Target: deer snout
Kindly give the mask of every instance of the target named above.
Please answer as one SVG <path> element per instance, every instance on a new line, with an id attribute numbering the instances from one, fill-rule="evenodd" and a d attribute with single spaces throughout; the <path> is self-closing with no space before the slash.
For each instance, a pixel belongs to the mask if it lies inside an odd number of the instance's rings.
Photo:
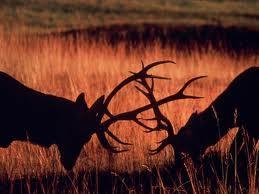
<path id="1" fill-rule="evenodd" d="M 75 161 L 67 161 L 64 157 L 60 156 L 62 157 L 60 159 L 62 164 L 65 169 L 65 170 L 69 172 L 70 170 L 71 172 L 75 164 Z"/>
<path id="2" fill-rule="evenodd" d="M 82 148 L 84 144 L 79 143 L 81 144 L 79 145 L 80 144 L 76 145 L 77 144 L 71 145 L 59 146 L 60 155 L 60 159 L 61 163 L 67 171 L 71 171 L 73 168 L 80 154 Z"/>

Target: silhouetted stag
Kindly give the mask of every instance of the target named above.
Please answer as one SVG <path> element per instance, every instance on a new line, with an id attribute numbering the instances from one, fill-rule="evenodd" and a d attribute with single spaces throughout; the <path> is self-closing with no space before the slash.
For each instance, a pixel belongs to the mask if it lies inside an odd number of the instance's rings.
<path id="1" fill-rule="evenodd" d="M 121 120 L 132 120 L 138 113 L 143 112 L 141 108 L 134 111 L 122 113 L 118 115 L 114 115 L 108 110 L 108 106 L 112 99 L 117 93 L 122 88 L 131 82 L 140 78 L 164 79 L 161 77 L 147 74 L 148 70 L 161 64 L 168 63 L 172 63 L 172 61 L 158 61 L 147 66 L 137 73 L 130 76 L 117 85 L 107 97 L 102 96 L 95 101 L 90 108 L 85 101 L 83 92 L 77 98 L 75 102 L 64 98 L 42 93 L 27 87 L 10 76 L 5 73 L 0 72 L 0 134 L 0 147 L 8 147 L 12 141 L 18 140 L 30 142 L 45 147 L 49 147 L 55 143 L 60 151 L 62 165 L 68 170 L 72 169 L 77 159 L 84 144 L 88 142 L 93 134 L 96 133 L 101 145 L 112 152 L 118 153 L 127 150 L 120 150 L 112 146 L 106 139 L 105 134 L 109 135 L 111 138 L 121 144 L 128 145 L 128 143 L 123 142 L 107 129 L 115 122 Z M 105 114 L 109 117 L 105 122 L 101 123 Z M 143 111 L 153 107 L 150 105 L 143 108 Z"/>
<path id="2" fill-rule="evenodd" d="M 258 140 L 259 134 L 259 88 L 259 67 L 251 67 L 240 74 L 232 81 L 224 92 L 220 95 L 203 111 L 199 113 L 195 112 L 191 115 L 185 126 L 181 128 L 176 135 L 173 133 L 174 129 L 170 121 L 159 111 L 157 111 L 156 118 L 159 124 L 156 129 L 149 128 L 152 132 L 153 130 L 166 129 L 168 132 L 168 137 L 162 141 L 160 146 L 152 152 L 155 154 L 159 152 L 168 145 L 172 145 L 175 151 L 176 157 L 180 157 L 180 153 L 185 153 L 192 157 L 192 159 L 197 160 L 209 146 L 216 144 L 232 127 L 240 127 L 245 129 L 250 137 Z M 190 98 L 201 98 L 199 97 L 189 96 L 184 95 L 181 89 L 175 96 L 175 100 Z M 192 81 L 203 77 L 205 76 L 194 78 L 185 84 L 183 88 L 185 88 Z M 152 100 L 153 94 L 149 97 L 150 103 Z M 154 106 L 160 103 L 155 101 L 153 102 Z"/>
<path id="3" fill-rule="evenodd" d="M 152 78 L 151 86 L 145 78 L 138 80 L 138 83 L 142 86 L 137 88 L 150 102 L 152 104 L 155 117 L 151 119 L 144 119 L 147 120 L 153 120 L 157 122 L 156 127 L 151 127 L 140 121 L 137 123 L 148 130 L 147 132 L 166 130 L 168 134 L 168 137 L 161 141 L 159 146 L 155 149 L 151 150 L 151 154 L 156 154 L 163 150 L 167 145 L 171 145 L 174 149 L 176 166 L 180 169 L 182 165 L 180 161 L 187 158 L 184 156 L 190 156 L 194 162 L 195 166 L 199 169 L 201 162 L 205 168 L 205 173 L 210 176 L 213 175 L 211 168 L 211 162 L 214 163 L 217 173 L 220 174 L 222 169 L 220 157 L 215 156 L 201 160 L 203 154 L 208 147 L 217 143 L 231 128 L 236 127 L 242 128 L 240 129 L 236 137 L 240 146 L 244 138 L 241 137 L 241 131 L 246 131 L 248 135 L 248 139 L 253 139 L 258 140 L 259 134 L 259 76 L 259 67 L 251 67 L 236 77 L 229 85 L 225 91 L 221 94 L 203 111 L 199 113 L 195 112 L 191 115 L 185 126 L 181 128 L 177 134 L 174 134 L 174 129 L 172 124 L 168 118 L 160 111 L 159 105 L 166 102 L 184 99 L 198 99 L 202 97 L 187 95 L 184 94 L 184 90 L 194 81 L 207 76 L 195 77 L 185 83 L 184 85 L 177 93 L 165 98 L 161 100 L 157 100 L 154 95 L 154 82 Z M 250 140 L 246 149 L 239 147 L 238 163 L 238 167 L 235 167 L 233 161 L 229 171 L 235 176 L 235 172 L 234 168 L 241 168 L 239 174 L 240 181 L 247 186 L 249 177 L 247 168 L 256 169 L 256 166 L 250 167 L 257 164 L 254 162 L 250 162 L 246 158 L 248 153 L 253 153 L 255 146 L 254 142 Z M 230 150 L 232 155 L 236 149 L 233 143 Z M 212 179 L 212 184 L 216 183 Z"/>

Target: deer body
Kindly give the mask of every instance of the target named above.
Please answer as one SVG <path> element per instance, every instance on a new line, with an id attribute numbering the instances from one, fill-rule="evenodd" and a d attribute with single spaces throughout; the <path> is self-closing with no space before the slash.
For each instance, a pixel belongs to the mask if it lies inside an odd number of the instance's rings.
<path id="1" fill-rule="evenodd" d="M 259 138 L 259 67 L 251 67 L 242 73 L 233 80 L 224 92 L 220 95 L 203 111 L 199 113 L 193 113 L 187 122 L 185 126 L 181 128 L 179 132 L 172 140 L 172 145 L 174 145 L 177 152 L 184 152 L 190 154 L 193 158 L 197 158 L 208 147 L 218 142 L 218 140 L 228 132 L 230 128 L 237 127 L 244 127 L 247 131 L 250 137 L 257 139 Z"/>
<path id="2" fill-rule="evenodd" d="M 78 156 L 83 145 L 90 140 L 95 128 L 95 116 L 93 113 L 98 110 L 89 111 L 84 99 L 84 95 L 82 93 L 75 102 L 64 98 L 46 94 L 39 92 L 27 87 L 10 76 L 2 72 L 0 72 L 0 143 L 0 147 L 8 147 L 12 141 L 18 140 L 23 141 L 27 141 L 44 147 L 48 147 L 54 144 L 57 145 L 61 154 L 61 161 L 66 169 L 70 169 L 74 164 Z M 96 110 L 101 104 L 100 99 L 95 105 Z"/>
<path id="3" fill-rule="evenodd" d="M 19 82 L 2 72 L 0 74 L 0 90 L 2 91 L 0 97 L 1 98 L 0 105 L 1 109 L 0 113 L 1 121 L 1 134 L 6 134 L 1 136 L 0 144 L 3 148 L 7 146 L 14 140 L 28 140 L 35 143 L 48 147 L 56 142 L 54 137 L 63 131 L 58 131 L 57 125 L 58 123 L 58 118 L 71 111 L 65 111 L 65 109 L 72 109 L 73 105 L 72 101 L 54 96 L 44 94 L 31 89 L 23 85 Z"/>
<path id="4" fill-rule="evenodd" d="M 152 79 L 166 79 L 163 77 L 147 74 L 149 70 L 162 64 L 175 62 L 167 60 L 168 61 L 159 61 L 152 63 L 145 67 L 143 66 L 139 72 L 133 74 L 122 81 L 108 94 L 106 100 L 103 95 L 95 101 L 89 109 L 85 100 L 83 92 L 77 98 L 75 102 L 64 98 L 42 93 L 32 89 L 24 85 L 4 72 L 0 72 L 0 147 L 8 147 L 14 140 L 27 141 L 45 147 L 49 147 L 54 144 L 58 147 L 62 164 L 66 170 L 72 170 L 83 146 L 91 139 L 92 134 L 96 133 L 97 137 L 104 148 L 116 153 L 128 150 L 118 150 L 117 147 L 112 146 L 106 138 L 105 134 L 110 136 L 114 140 L 119 143 L 125 145 L 130 145 L 122 141 L 108 129 L 114 123 L 121 120 L 136 120 L 137 114 L 152 108 L 151 104 L 132 111 L 122 113 L 118 115 L 114 115 L 108 110 L 108 106 L 114 96 L 125 86 L 129 83 L 137 80 L 141 78 Z M 101 121 L 106 114 L 109 118 L 103 122 Z"/>
<path id="5" fill-rule="evenodd" d="M 187 157 L 181 157 L 186 155 L 191 157 L 194 165 L 198 167 L 199 171 L 197 177 L 204 177 L 211 176 L 214 172 L 219 172 L 216 179 L 212 179 L 211 185 L 217 185 L 219 176 L 224 178 L 225 172 L 222 171 L 221 160 L 218 156 L 214 155 L 207 157 L 201 157 L 205 150 L 210 146 L 216 143 L 228 132 L 230 128 L 237 127 L 241 128 L 235 137 L 238 142 L 230 147 L 230 151 L 236 159 L 230 163 L 229 171 L 235 177 L 234 184 L 236 183 L 237 168 L 241 168 L 240 177 L 239 181 L 247 185 L 248 181 L 243 177 L 250 177 L 256 168 L 256 154 L 253 143 L 250 139 L 258 139 L 259 135 L 259 67 L 251 67 L 236 77 L 229 85 L 225 91 L 221 94 L 203 111 L 199 113 L 195 112 L 191 115 L 184 127 L 182 127 L 176 135 L 174 131 L 173 125 L 169 119 L 162 113 L 159 107 L 162 104 L 182 99 L 198 99 L 202 97 L 185 94 L 185 89 L 193 82 L 207 76 L 195 77 L 189 80 L 175 93 L 163 99 L 157 100 L 154 93 L 154 80 L 149 84 L 145 78 L 136 81 L 139 85 L 135 88 L 144 95 L 149 100 L 150 104 L 144 107 L 139 108 L 140 112 L 147 110 L 152 106 L 154 114 L 154 118 L 146 118 L 135 119 L 134 121 L 141 126 L 148 132 L 166 130 L 168 135 L 166 138 L 159 142 L 160 144 L 157 148 L 150 150 L 151 155 L 156 154 L 163 150 L 166 146 L 170 145 L 174 148 L 175 162 L 176 176 L 180 173 L 183 178 L 183 182 L 187 182 L 186 177 L 193 173 L 193 167 L 185 170 L 186 166 L 181 164 L 186 164 L 190 162 Z M 149 121 L 150 120 L 156 121 L 156 125 L 150 126 L 143 122 L 143 120 Z M 255 157 L 247 157 L 247 153 L 252 153 Z M 236 156 L 236 148 L 239 149 Z M 248 133 L 243 133 L 245 129 Z M 255 182 L 258 182 L 255 176 Z M 243 145 L 244 138 L 246 141 Z M 215 186 L 210 187 L 215 189 Z M 236 165 L 238 160 L 238 167 Z"/>

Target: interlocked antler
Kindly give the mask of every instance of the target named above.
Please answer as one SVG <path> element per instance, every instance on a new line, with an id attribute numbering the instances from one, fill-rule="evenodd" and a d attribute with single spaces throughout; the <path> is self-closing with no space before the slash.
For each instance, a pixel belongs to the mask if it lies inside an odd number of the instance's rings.
<path id="1" fill-rule="evenodd" d="M 106 99 L 104 105 L 106 108 L 105 112 L 110 118 L 113 117 L 113 116 L 109 110 L 108 109 L 109 104 L 118 91 L 131 82 L 141 78 L 145 78 L 145 79 L 149 78 L 156 79 L 168 79 L 170 78 L 158 76 L 150 74 L 148 74 L 148 71 L 153 68 L 160 65 L 168 63 L 172 63 L 175 64 L 175 62 L 170 60 L 166 60 L 162 61 L 158 61 L 150 64 L 145 67 L 142 61 L 142 68 L 138 73 L 129 72 L 134 74 L 124 80 L 112 90 Z"/>
<path id="2" fill-rule="evenodd" d="M 154 78 L 165 79 L 169 79 L 162 77 L 154 76 L 156 77 L 147 76 L 145 70 L 149 67 L 155 64 L 157 65 L 165 62 L 156 62 L 144 67 L 144 65 L 142 62 L 142 70 L 137 73 L 132 73 L 134 77 L 134 81 L 136 81 L 144 87 L 148 91 L 146 92 L 137 86 L 137 89 L 147 97 L 150 102 L 148 105 L 138 108 L 134 110 L 122 113 L 115 115 L 110 114 L 110 119 L 106 120 L 101 124 L 104 131 L 109 131 L 108 128 L 110 125 L 120 120 L 131 120 L 148 130 L 148 132 L 152 131 L 165 129 L 168 133 L 168 137 L 158 143 L 161 143 L 159 147 L 153 150 L 151 150 L 151 154 L 155 154 L 158 153 L 172 141 L 175 137 L 173 127 L 169 119 L 164 116 L 161 112 L 159 108 L 160 105 L 177 100 L 182 99 L 198 99 L 203 97 L 188 95 L 184 94 L 185 89 L 193 82 L 196 80 L 206 77 L 207 76 L 201 76 L 193 78 L 186 82 L 180 90 L 176 93 L 167 97 L 157 101 L 154 95 Z M 157 126 L 154 128 L 149 127 L 140 121 L 141 119 L 137 117 L 137 115 L 152 108 L 155 114 L 155 118 L 149 120 L 157 120 Z M 151 78 L 151 86 L 148 85 L 147 78 Z M 117 142 L 125 144 L 124 142 Z"/>
<path id="3" fill-rule="evenodd" d="M 143 77 L 138 80 L 134 80 L 138 83 L 143 86 L 146 90 L 147 91 L 142 90 L 139 86 L 135 86 L 137 90 L 141 92 L 150 102 L 153 106 L 153 110 L 154 112 L 155 118 L 147 119 L 142 119 L 144 120 L 156 120 L 157 122 L 156 127 L 153 128 L 146 125 L 140 121 L 141 119 L 142 118 L 136 118 L 134 121 L 138 124 L 146 129 L 148 133 L 154 131 L 158 131 L 160 130 L 169 128 L 169 127 L 173 129 L 173 128 L 170 121 L 162 114 L 157 103 L 157 101 L 154 95 L 154 80 L 152 77 L 151 81 L 151 85 L 150 87 L 146 78 Z M 142 61 L 142 65 L 144 69 L 144 65 Z"/>
<path id="4" fill-rule="evenodd" d="M 121 120 L 125 120 L 124 118 L 120 119 L 116 116 L 118 115 L 114 115 L 108 110 L 108 106 L 112 99 L 117 93 L 118 91 L 131 82 L 136 80 L 139 79 L 153 79 L 151 80 L 158 79 L 167 79 L 169 78 L 154 75 L 150 74 L 148 74 L 148 71 L 153 68 L 162 64 L 169 63 L 175 63 L 175 62 L 168 60 L 164 60 L 166 61 L 159 61 L 152 63 L 145 67 L 143 66 L 141 70 L 137 73 L 135 73 L 121 82 L 120 84 L 116 86 L 108 96 L 105 101 L 103 105 L 103 111 L 97 114 L 97 121 L 99 124 L 99 128 L 96 132 L 97 136 L 103 147 L 111 151 L 116 153 L 120 152 L 127 151 L 127 149 L 123 150 L 119 150 L 115 147 L 111 145 L 108 141 L 105 136 L 105 133 L 118 143 L 125 145 L 129 145 L 131 144 L 122 141 L 117 137 L 109 130 L 109 126 L 117 121 Z M 102 117 L 103 119 L 104 114 L 108 115 L 109 119 L 104 122 L 105 123 L 101 123 Z M 130 115 L 126 120 L 132 120 Z M 127 111 L 126 113 L 122 113 L 127 115 Z"/>
<path id="5" fill-rule="evenodd" d="M 195 99 L 204 98 L 202 97 L 187 95 L 184 94 L 185 89 L 193 82 L 196 80 L 206 77 L 208 76 L 200 76 L 191 79 L 185 83 L 183 87 L 176 93 L 164 98 L 159 100 L 154 104 L 149 104 L 138 108 L 134 110 L 118 114 L 119 115 L 115 115 L 111 118 L 103 122 L 102 125 L 104 127 L 109 127 L 109 126 L 117 121 L 122 120 L 131 120 L 135 121 L 137 118 L 138 120 L 137 115 L 143 112 L 153 108 L 155 104 L 155 106 L 159 106 L 166 103 L 177 100 L 182 99 Z"/>
<path id="6" fill-rule="evenodd" d="M 153 154 L 157 154 L 158 153 L 168 145 L 174 142 L 175 137 L 173 126 L 169 119 L 160 111 L 159 106 L 159 105 L 172 101 L 183 99 L 196 99 L 203 98 L 198 96 L 188 95 L 184 94 L 185 89 L 193 82 L 196 80 L 206 77 L 207 76 L 200 76 L 191 79 L 185 83 L 181 89 L 176 93 L 161 100 L 157 101 L 154 95 L 154 80 L 155 79 L 151 78 L 151 86 L 149 86 L 149 85 L 146 78 L 142 77 L 136 80 L 134 80 L 147 90 L 145 91 L 138 86 L 135 87 L 139 91 L 149 100 L 150 104 L 150 105 L 148 105 L 127 113 L 124 113 L 124 115 L 121 115 L 125 120 L 130 118 L 130 119 L 134 121 L 138 124 L 148 130 L 147 131 L 147 132 L 158 131 L 163 129 L 167 131 L 168 135 L 168 137 L 161 141 L 159 146 L 155 149 L 154 150 L 150 150 L 152 155 Z M 150 108 L 150 106 L 151 105 L 153 109 L 155 116 L 155 118 L 149 119 L 143 119 L 146 120 L 155 120 L 157 121 L 157 125 L 153 128 L 148 126 L 140 121 L 140 118 L 137 118 L 137 115 L 142 112 Z M 144 69 L 144 65 L 142 62 L 143 67 Z"/>

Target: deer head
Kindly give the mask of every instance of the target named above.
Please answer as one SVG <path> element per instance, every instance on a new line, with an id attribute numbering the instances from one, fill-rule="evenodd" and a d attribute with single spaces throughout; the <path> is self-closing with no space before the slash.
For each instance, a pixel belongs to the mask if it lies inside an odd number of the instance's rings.
<path id="1" fill-rule="evenodd" d="M 150 119 L 135 119 L 136 123 L 145 128 L 147 133 L 148 132 L 166 130 L 168 134 L 168 137 L 161 141 L 159 146 L 155 149 L 151 150 L 151 154 L 157 154 L 162 150 L 168 145 L 172 145 L 174 149 L 176 163 L 180 159 L 181 153 L 187 153 L 192 155 L 196 155 L 197 147 L 199 144 L 198 140 L 190 129 L 188 125 L 192 123 L 196 122 L 197 112 L 193 113 L 186 125 L 186 126 L 181 129 L 178 134 L 174 134 L 174 129 L 173 125 L 169 119 L 160 111 L 159 105 L 170 102 L 182 99 L 198 99 L 203 97 L 188 95 L 184 94 L 185 89 L 193 82 L 199 79 L 206 77 L 207 76 L 200 76 L 191 79 L 185 83 L 182 87 L 178 92 L 158 101 L 154 95 L 154 79 L 151 79 L 151 86 L 148 82 L 146 78 L 141 78 L 135 81 L 142 87 L 136 86 L 136 89 L 142 93 L 149 101 L 150 105 L 145 106 L 145 108 L 140 108 L 142 111 L 146 110 L 152 106 L 155 117 Z M 157 122 L 156 127 L 151 127 L 145 124 L 142 120 L 153 120 Z M 138 112 L 140 111 L 135 111 Z"/>
<path id="2" fill-rule="evenodd" d="M 90 108 L 88 107 L 86 102 L 84 93 L 81 93 L 77 98 L 74 104 L 72 112 L 69 116 L 74 118 L 67 118 L 66 126 L 64 127 L 69 130 L 63 130 L 61 138 L 58 138 L 58 142 L 57 144 L 60 152 L 61 158 L 61 162 L 66 170 L 71 170 L 73 167 L 79 155 L 81 150 L 85 143 L 86 143 L 90 140 L 92 135 L 96 130 L 98 126 L 98 115 L 102 113 L 103 108 L 104 96 L 102 96 L 96 100 Z M 60 125 L 64 125 L 63 123 Z"/>
<path id="3" fill-rule="evenodd" d="M 59 149 L 61 154 L 61 161 L 66 170 L 71 170 L 75 164 L 76 161 L 84 144 L 88 142 L 93 134 L 96 133 L 97 137 L 104 148 L 114 153 L 118 153 L 123 152 L 128 150 L 126 149 L 120 150 L 116 147 L 110 144 L 106 137 L 106 135 L 110 136 L 113 140 L 121 144 L 125 145 L 129 145 L 131 144 L 122 141 L 112 133 L 109 129 L 110 125 L 118 121 L 123 120 L 133 120 L 137 122 L 136 115 L 148 109 L 152 108 L 152 104 L 145 107 L 142 107 L 136 110 L 122 113 L 114 115 L 108 110 L 108 106 L 113 98 L 120 90 L 131 82 L 140 79 L 166 79 L 166 78 L 149 74 L 147 72 L 151 69 L 159 65 L 167 63 L 175 63 L 171 61 L 157 61 L 159 62 L 152 63 L 147 66 L 142 68 L 139 72 L 135 73 L 128 77 L 115 87 L 106 98 L 102 96 L 97 99 L 89 109 L 85 100 L 83 93 L 79 95 L 74 104 L 74 112 L 73 116 L 76 121 L 76 126 L 72 126 L 76 129 L 78 129 L 76 133 L 70 130 L 66 131 L 70 134 L 65 135 L 67 138 L 61 140 L 58 144 Z M 108 115 L 108 119 L 102 122 L 104 115 Z"/>

